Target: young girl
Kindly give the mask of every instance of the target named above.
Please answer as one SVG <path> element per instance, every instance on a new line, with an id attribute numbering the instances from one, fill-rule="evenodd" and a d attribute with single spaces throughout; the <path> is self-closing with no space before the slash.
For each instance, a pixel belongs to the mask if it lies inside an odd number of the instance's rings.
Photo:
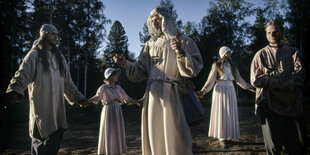
<path id="1" fill-rule="evenodd" d="M 100 128 L 98 147 L 98 154 L 106 154 L 108 155 L 121 154 L 126 152 L 125 129 L 124 125 L 122 112 L 120 104 L 127 102 L 131 102 L 136 103 L 139 105 L 137 100 L 131 99 L 124 91 L 120 86 L 116 84 L 120 71 L 120 70 L 112 68 L 107 68 L 104 74 L 105 78 L 104 83 L 97 91 L 96 95 L 88 100 L 96 104 L 101 100 L 103 106 L 101 115 Z"/>
<path id="2" fill-rule="evenodd" d="M 228 47 L 224 46 L 219 50 L 220 59 L 212 65 L 212 68 L 207 81 L 201 90 L 197 92 L 197 95 L 202 98 L 202 96 L 208 92 L 214 87 L 212 97 L 212 103 L 210 119 L 209 130 L 208 136 L 218 138 L 221 142 L 221 144 L 225 144 L 225 140 L 227 140 L 239 138 L 240 134 L 239 129 L 239 123 L 238 116 L 237 101 L 235 89 L 232 81 L 235 80 L 239 86 L 250 91 L 254 91 L 254 87 L 247 83 L 241 76 L 236 65 L 230 61 L 231 57 L 231 51 Z"/>

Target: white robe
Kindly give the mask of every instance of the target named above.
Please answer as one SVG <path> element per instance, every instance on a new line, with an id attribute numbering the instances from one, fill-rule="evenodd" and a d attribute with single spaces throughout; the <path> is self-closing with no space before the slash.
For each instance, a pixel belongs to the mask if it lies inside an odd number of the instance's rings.
<path id="1" fill-rule="evenodd" d="M 178 85 L 166 82 L 156 80 L 148 84 L 146 91 L 142 113 L 142 123 L 141 127 L 142 133 L 142 154 L 147 155 L 160 155 L 164 154 L 169 155 L 187 155 L 192 154 L 192 140 L 189 126 L 187 124 L 183 110 L 180 89 Z M 178 58 L 175 52 L 170 45 L 170 40 L 163 38 L 159 38 L 155 41 L 148 41 L 145 45 L 140 55 L 138 62 L 134 63 L 128 61 L 123 67 L 125 68 L 128 78 L 133 82 L 147 79 L 162 78 L 178 79 L 181 77 L 195 77 L 199 73 L 203 66 L 201 55 L 193 40 L 185 36 L 181 35 L 180 38 L 185 55 L 184 57 Z"/>

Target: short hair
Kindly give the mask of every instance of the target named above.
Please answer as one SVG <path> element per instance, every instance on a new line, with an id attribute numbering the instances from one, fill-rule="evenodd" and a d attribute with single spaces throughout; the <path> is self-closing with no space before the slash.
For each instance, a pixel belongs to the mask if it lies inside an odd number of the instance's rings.
<path id="1" fill-rule="evenodd" d="M 271 20 L 273 21 L 269 21 L 265 26 L 265 29 L 266 31 L 267 27 L 272 25 L 277 26 L 278 26 L 283 34 L 284 30 L 283 23 L 281 20 Z"/>

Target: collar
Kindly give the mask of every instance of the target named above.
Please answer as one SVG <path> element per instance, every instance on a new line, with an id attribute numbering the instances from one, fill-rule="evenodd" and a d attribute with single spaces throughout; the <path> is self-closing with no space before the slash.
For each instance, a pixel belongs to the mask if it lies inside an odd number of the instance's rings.
<path id="1" fill-rule="evenodd" d="M 280 48 L 284 45 L 282 44 L 278 46 L 275 46 L 267 45 L 271 48 Z"/>
<path id="2" fill-rule="evenodd" d="M 111 85 L 112 84 L 107 84 L 108 87 L 114 89 L 118 88 L 117 87 L 116 83 L 115 86 Z"/>

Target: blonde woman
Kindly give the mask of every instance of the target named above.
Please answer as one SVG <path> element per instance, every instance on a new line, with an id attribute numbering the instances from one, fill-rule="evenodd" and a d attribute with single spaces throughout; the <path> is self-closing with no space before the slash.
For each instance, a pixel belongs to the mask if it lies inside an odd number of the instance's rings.
<path id="1" fill-rule="evenodd" d="M 98 154 L 119 154 L 126 153 L 127 150 L 125 138 L 125 129 L 122 112 L 120 104 L 128 102 L 138 103 L 138 101 L 130 98 L 120 86 L 116 84 L 120 71 L 119 69 L 107 68 L 104 74 L 105 78 L 104 83 L 97 91 L 96 95 L 89 99 L 89 102 L 92 102 L 96 104 L 101 101 L 103 105 L 101 116 L 100 125 L 99 139 L 98 146 Z"/>
<path id="2" fill-rule="evenodd" d="M 213 64 L 208 79 L 205 84 L 201 90 L 197 92 L 198 96 L 202 98 L 202 96 L 208 92 L 214 87 L 212 97 L 212 103 L 208 137 L 212 137 L 220 139 L 221 144 L 225 144 L 228 140 L 235 139 L 240 137 L 239 125 L 237 103 L 237 99 L 235 89 L 233 84 L 233 80 L 235 80 L 239 86 L 250 91 L 254 91 L 254 87 L 253 87 L 244 80 L 239 73 L 237 66 L 231 62 L 231 50 L 226 46 L 222 46 L 219 51 L 220 59 Z"/>

